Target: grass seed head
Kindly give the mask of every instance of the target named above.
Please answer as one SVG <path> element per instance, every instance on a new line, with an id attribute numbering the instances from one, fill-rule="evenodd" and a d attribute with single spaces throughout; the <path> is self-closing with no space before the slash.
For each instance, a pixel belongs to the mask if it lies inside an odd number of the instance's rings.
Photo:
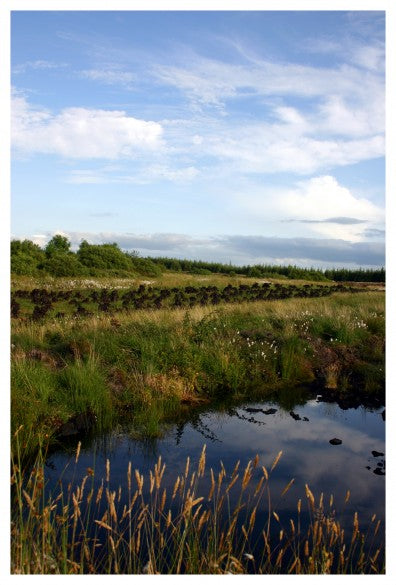
<path id="1" fill-rule="evenodd" d="M 189 471 L 190 461 L 190 457 L 187 457 L 185 470 L 184 477 L 187 478 Z"/>
<path id="2" fill-rule="evenodd" d="M 129 460 L 127 474 L 128 487 L 128 491 L 132 490 L 131 489 L 131 463 Z"/>
<path id="3" fill-rule="evenodd" d="M 206 454 L 206 444 L 204 444 L 201 454 L 198 467 L 198 477 L 203 476 L 205 470 Z"/>
<path id="4" fill-rule="evenodd" d="M 77 463 L 79 458 L 81 447 L 81 441 L 79 441 L 77 446 L 75 462 Z"/>
<path id="5" fill-rule="evenodd" d="M 274 460 L 274 461 L 271 468 L 271 472 L 272 472 L 274 468 L 275 468 L 279 461 L 282 455 L 283 451 L 281 449 L 278 454 Z"/>

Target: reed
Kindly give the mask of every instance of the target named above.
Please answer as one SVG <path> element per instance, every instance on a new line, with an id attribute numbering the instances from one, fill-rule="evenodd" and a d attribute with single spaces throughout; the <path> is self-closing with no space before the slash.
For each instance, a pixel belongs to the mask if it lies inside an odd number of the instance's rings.
<path id="1" fill-rule="evenodd" d="M 183 473 L 174 478 L 172 486 L 166 476 L 166 466 L 160 456 L 153 470 L 145 477 L 129 463 L 126 470 L 125 482 L 116 488 L 111 484 L 111 464 L 107 460 L 105 477 L 97 478 L 94 468 L 88 468 L 82 480 L 64 482 L 60 476 L 57 491 L 51 494 L 46 487 L 45 466 L 46 451 L 43 445 L 33 466 L 28 470 L 22 468 L 21 448 L 17 431 L 14 442 L 16 449 L 12 457 L 12 484 L 11 573 L 16 574 L 313 574 L 384 573 L 384 552 L 378 537 L 379 525 L 374 514 L 367 534 L 360 532 L 358 514 L 354 516 L 350 534 L 335 516 L 333 497 L 325 506 L 323 494 L 317 499 L 306 485 L 306 506 L 310 519 L 307 529 L 301 529 L 302 502 L 297 502 L 297 519 L 281 519 L 273 505 L 274 495 L 270 493 L 270 483 L 282 453 L 275 457 L 269 472 L 257 457 L 240 470 L 239 461 L 229 473 L 222 464 L 218 474 L 206 467 L 205 446 L 195 470 L 188 459 Z M 278 497 L 282 498 L 293 487 L 292 479 Z M 205 475 L 209 478 L 209 490 L 200 486 Z M 80 451 L 79 445 L 72 465 L 77 465 Z M 266 509 L 264 521 L 257 513 L 259 509 Z"/>

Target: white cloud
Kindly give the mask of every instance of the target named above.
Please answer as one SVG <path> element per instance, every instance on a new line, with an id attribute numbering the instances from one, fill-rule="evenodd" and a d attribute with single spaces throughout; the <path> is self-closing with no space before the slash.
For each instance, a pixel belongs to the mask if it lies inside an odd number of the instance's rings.
<path id="1" fill-rule="evenodd" d="M 117 85 L 130 86 L 135 77 L 129 72 L 122 71 L 115 69 L 90 69 L 88 70 L 83 70 L 80 72 L 80 76 L 91 80 L 103 83 L 107 85 Z"/>
<path id="2" fill-rule="evenodd" d="M 239 173 L 256 173 L 271 174 L 281 172 L 294 172 L 302 175 L 328 171 L 332 168 L 384 156 L 385 147 L 384 128 L 384 103 L 380 98 L 372 103 L 375 113 L 361 107 L 353 107 L 341 98 L 330 96 L 318 103 L 307 112 L 291 106 L 275 104 L 265 106 L 273 116 L 264 121 L 260 119 L 253 123 L 251 118 L 244 119 L 200 114 L 176 121 L 166 120 L 162 122 L 168 146 L 168 154 L 179 157 L 187 154 L 194 158 L 194 167 L 204 160 L 204 165 L 223 167 L 229 176 Z"/>
<path id="3" fill-rule="evenodd" d="M 382 44 L 375 46 L 361 46 L 357 47 L 352 51 L 351 56 L 351 60 L 358 65 L 365 69 L 377 72 L 384 71 L 385 65 L 384 52 L 384 47 Z"/>
<path id="4" fill-rule="evenodd" d="M 150 178 L 155 179 L 163 179 L 168 180 L 174 182 L 188 182 L 192 180 L 198 176 L 199 172 L 195 167 L 191 166 L 184 168 L 177 168 L 173 169 L 165 166 L 152 166 L 145 169 L 145 174 L 148 174 Z"/>
<path id="5" fill-rule="evenodd" d="M 88 170 L 72 170 L 67 180 L 68 183 L 77 184 L 102 184 L 106 182 L 106 179 L 102 176 L 100 171 L 91 170 L 87 169 Z"/>
<path id="6" fill-rule="evenodd" d="M 228 99 L 245 95 L 248 89 L 249 95 L 266 96 L 280 96 L 323 97 L 333 94 L 341 95 L 353 100 L 359 99 L 364 104 L 368 86 L 380 92 L 383 84 L 382 75 L 378 75 L 376 69 L 363 72 L 350 64 L 332 68 L 316 67 L 291 63 L 278 63 L 261 59 L 251 60 L 247 65 L 231 64 L 190 54 L 188 66 L 166 65 L 156 67 L 153 72 L 159 80 L 175 87 L 184 92 L 193 100 L 207 104 L 220 104 Z"/>
<path id="7" fill-rule="evenodd" d="M 283 124 L 256 124 L 232 127 L 207 137 L 205 144 L 208 152 L 223 159 L 232 160 L 233 168 L 242 171 L 261 173 L 273 173 L 287 171 L 303 174 L 308 174 L 338 166 L 342 166 L 373 158 L 379 157 L 384 154 L 384 136 L 378 135 L 346 140 L 321 137 L 314 138 L 300 131 L 304 129 L 304 123 L 300 120 Z"/>
<path id="8" fill-rule="evenodd" d="M 288 235 L 301 235 L 301 225 L 304 224 L 304 233 L 308 236 L 319 236 L 340 239 L 351 242 L 357 242 L 368 237 L 367 229 L 383 229 L 385 217 L 385 210 L 366 199 L 360 198 L 347 188 L 339 184 L 334 177 L 326 175 L 299 182 L 292 188 L 265 188 L 248 189 L 243 193 L 234 193 L 235 212 L 251 215 L 256 221 L 279 221 L 284 222 L 283 231 L 287 230 Z"/>
<path id="9" fill-rule="evenodd" d="M 296 218 L 315 220 L 324 220 L 330 217 L 347 217 L 358 218 L 361 220 L 378 221 L 381 217 L 383 220 L 383 211 L 368 200 L 355 197 L 349 189 L 340 185 L 334 177 L 330 176 L 320 176 L 300 183 L 298 188 L 290 191 L 283 196 L 280 201 L 280 209 L 291 217 Z M 347 225 L 348 228 L 352 226 Z"/>
<path id="10" fill-rule="evenodd" d="M 380 95 L 370 97 L 370 105 L 357 107 L 355 106 L 347 105 L 345 99 L 340 96 L 331 95 L 319 106 L 318 111 L 314 119 L 314 125 L 317 130 L 333 135 L 339 135 L 357 137 L 362 136 L 377 135 L 385 130 L 385 114 L 384 110 L 385 104 L 384 96 Z"/>
<path id="11" fill-rule="evenodd" d="M 202 127 L 185 139 L 184 147 L 201 146 L 201 153 L 230 161 L 233 169 L 243 172 L 267 173 L 288 171 L 303 174 L 326 171 L 333 167 L 347 165 L 384 155 L 385 102 L 383 73 L 368 64 L 365 69 L 349 64 L 325 68 L 286 63 L 277 63 L 247 56 L 247 65 L 232 64 L 205 58 L 189 53 L 188 65 L 159 66 L 153 71 L 160 81 L 178 88 L 190 102 L 197 120 L 196 112 L 207 112 L 202 117 Z M 229 117 L 227 107 L 237 99 L 239 104 L 254 97 L 252 113 L 256 118 L 254 125 L 245 113 L 250 111 L 248 101 L 239 117 Z M 384 56 L 374 47 L 355 47 L 354 55 L 368 56 L 374 54 L 379 62 Z M 210 106 L 216 106 L 216 116 L 210 115 Z M 261 100 L 263 106 L 257 110 L 257 100 Z M 296 107 L 295 98 L 302 98 Z"/>
<path id="12" fill-rule="evenodd" d="M 18 74 L 23 73 L 28 69 L 39 70 L 46 70 L 62 68 L 67 67 L 67 64 L 65 63 L 54 62 L 46 60 L 37 60 L 33 61 L 28 61 L 24 63 L 17 65 L 13 66 L 12 71 L 14 74 Z"/>
<path id="13" fill-rule="evenodd" d="M 12 135 L 12 143 L 17 150 L 27 153 L 44 153 L 55 154 L 68 158 L 100 158 L 115 159 L 121 157 L 133 157 L 143 150 L 155 150 L 162 147 L 162 126 L 156 122 L 140 120 L 129 116 L 124 111 L 80 108 L 66 108 L 58 114 L 54 115 L 47 111 L 32 108 L 22 96 L 13 98 Z"/>
<path id="14" fill-rule="evenodd" d="M 164 165 L 144 165 L 138 169 L 131 175 L 125 172 L 121 169 L 106 169 L 106 167 L 95 169 L 78 169 L 72 170 L 66 180 L 66 182 L 74 184 L 138 184 L 142 185 L 164 180 L 176 183 L 187 183 L 193 181 L 199 174 L 199 170 L 192 166 L 181 168 L 174 168 Z"/>

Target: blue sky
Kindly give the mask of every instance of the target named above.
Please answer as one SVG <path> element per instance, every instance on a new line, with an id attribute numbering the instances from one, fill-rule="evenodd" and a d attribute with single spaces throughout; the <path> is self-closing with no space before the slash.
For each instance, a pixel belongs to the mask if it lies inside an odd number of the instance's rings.
<path id="1" fill-rule="evenodd" d="M 76 247 L 83 238 L 96 243 L 118 242 L 123 249 L 136 249 L 143 255 L 162 255 L 240 263 L 289 263 L 305 266 L 382 266 L 384 262 L 385 179 L 384 108 L 385 74 L 384 13 L 371 11 L 143 12 L 94 12 L 13 12 L 11 21 L 13 118 L 12 122 L 11 235 L 16 238 L 29 238 L 43 245 L 55 233 L 65 233 Z"/>

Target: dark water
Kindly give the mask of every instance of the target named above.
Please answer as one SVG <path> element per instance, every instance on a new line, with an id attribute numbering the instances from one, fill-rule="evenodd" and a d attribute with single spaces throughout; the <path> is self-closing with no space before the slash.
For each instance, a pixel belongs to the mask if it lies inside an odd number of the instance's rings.
<path id="1" fill-rule="evenodd" d="M 385 515 L 385 455 L 373 455 L 372 451 L 385 453 L 385 423 L 382 416 L 383 408 L 376 409 L 363 407 L 343 409 L 336 404 L 312 398 L 290 410 L 272 402 L 253 403 L 192 414 L 190 419 L 170 427 L 163 438 L 151 441 L 139 441 L 131 438 L 131 428 L 125 425 L 110 433 L 83 442 L 78 465 L 74 466 L 74 454 L 64 449 L 49 456 L 46 471 L 49 489 L 54 489 L 62 471 L 64 482 L 81 480 L 89 467 L 95 467 L 95 482 L 105 476 L 105 462 L 108 457 L 111 465 L 111 486 L 114 490 L 120 485 L 125 487 L 128 462 L 147 477 L 160 455 L 167 468 L 161 485 L 172 490 L 176 476 L 184 472 L 186 458 L 190 456 L 192 469 L 197 464 L 203 445 L 206 444 L 206 469 L 220 470 L 220 460 L 230 474 L 239 459 L 243 470 L 249 460 L 259 455 L 259 465 L 265 465 L 268 470 L 280 450 L 283 454 L 270 479 L 270 488 L 273 505 L 281 518 L 287 523 L 289 518 L 295 517 L 298 498 L 306 503 L 305 484 L 309 485 L 317 500 L 323 491 L 325 504 L 332 493 L 337 517 L 347 529 L 352 523 L 354 512 L 358 512 L 361 531 L 366 531 L 374 512 L 383 525 L 379 535 L 383 539 Z M 285 497 L 279 499 L 279 494 L 293 477 L 295 482 Z M 209 473 L 201 480 L 202 496 L 208 493 Z M 257 516 L 265 516 L 267 503 L 263 501 L 262 509 Z M 334 438 L 342 439 L 342 444 L 333 445 L 328 442 Z M 347 490 L 351 490 L 349 502 L 344 503 Z"/>

